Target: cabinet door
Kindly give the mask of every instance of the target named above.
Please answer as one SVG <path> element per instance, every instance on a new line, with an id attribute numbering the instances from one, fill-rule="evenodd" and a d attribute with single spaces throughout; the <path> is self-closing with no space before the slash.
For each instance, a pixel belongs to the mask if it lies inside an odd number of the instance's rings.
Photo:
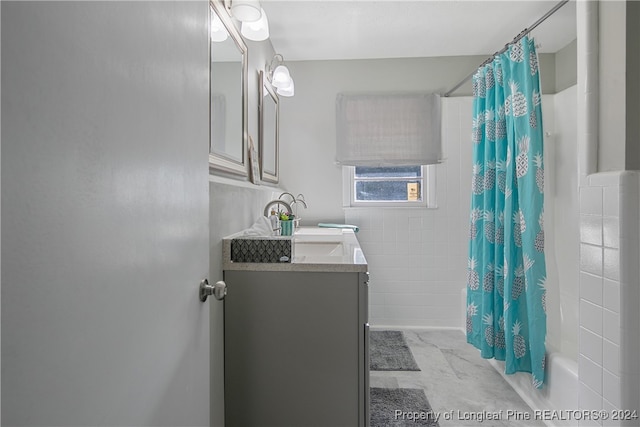
<path id="1" fill-rule="evenodd" d="M 342 425 L 357 426 L 362 418 L 361 405 L 361 347 L 362 325 L 359 318 L 359 282 L 357 273 L 249 272 L 224 271 L 228 292 L 225 301 L 225 410 L 227 426 L 334 426 Z"/>

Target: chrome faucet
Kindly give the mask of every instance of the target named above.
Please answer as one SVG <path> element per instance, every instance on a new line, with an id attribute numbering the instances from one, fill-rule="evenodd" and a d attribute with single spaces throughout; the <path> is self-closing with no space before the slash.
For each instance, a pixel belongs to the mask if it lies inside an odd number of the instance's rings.
<path id="1" fill-rule="evenodd" d="M 280 194 L 278 201 L 277 199 L 273 201 L 265 208 L 265 212 L 267 212 L 269 206 L 275 202 L 278 202 L 288 207 L 288 211 L 294 215 L 294 221 L 296 221 L 296 227 L 300 220 L 298 216 L 298 205 L 299 203 L 303 205 L 306 210 L 307 206 L 304 195 L 301 192 L 296 198 L 292 193 L 288 192 L 284 192 Z M 288 204 L 282 201 L 283 196 L 288 196 L 291 200 Z M 264 214 L 267 216 L 267 213 Z"/>
<path id="2" fill-rule="evenodd" d="M 282 193 L 281 193 L 278 199 L 282 199 L 283 196 L 288 195 L 291 199 L 290 203 L 293 204 L 296 200 L 296 198 L 292 193 L 288 192 L 284 192 Z"/>
<path id="3" fill-rule="evenodd" d="M 304 195 L 300 193 L 294 200 L 291 204 L 294 209 L 294 217 L 298 222 L 299 224 L 300 219 L 298 216 L 298 205 L 299 203 L 303 205 L 306 210 L 308 207 L 306 203 Z"/>
<path id="4" fill-rule="evenodd" d="M 280 205 L 284 206 L 287 210 L 288 214 L 293 212 L 293 210 L 290 204 L 282 200 L 278 199 L 268 202 L 264 209 L 264 216 L 267 217 L 269 216 L 269 209 L 271 206 Z"/>

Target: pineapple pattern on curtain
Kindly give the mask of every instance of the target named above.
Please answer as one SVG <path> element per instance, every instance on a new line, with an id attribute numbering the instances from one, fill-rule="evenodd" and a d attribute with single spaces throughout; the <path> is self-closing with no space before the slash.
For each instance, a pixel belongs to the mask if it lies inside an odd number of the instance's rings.
<path id="1" fill-rule="evenodd" d="M 481 68 L 473 77 L 473 167 L 468 270 L 466 327 L 467 341 L 482 351 L 480 356 L 505 361 L 505 373 L 510 374 L 518 371 L 531 372 L 534 388 L 541 388 L 544 380 L 546 321 L 546 270 L 544 254 L 543 208 L 544 173 L 543 168 L 543 135 L 540 84 L 537 55 L 533 41 L 526 36 Z"/>

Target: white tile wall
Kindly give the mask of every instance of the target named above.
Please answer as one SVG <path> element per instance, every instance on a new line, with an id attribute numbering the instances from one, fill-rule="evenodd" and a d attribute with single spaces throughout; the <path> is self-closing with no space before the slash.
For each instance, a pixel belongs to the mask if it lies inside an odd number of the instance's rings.
<path id="1" fill-rule="evenodd" d="M 471 133 L 471 123 L 472 99 L 466 98 L 448 98 L 443 100 L 443 150 L 446 161 L 437 166 L 437 209 L 349 208 L 345 210 L 345 223 L 359 224 L 358 238 L 368 261 L 370 272 L 370 323 L 375 326 L 427 326 L 460 327 L 461 312 L 460 292 L 466 283 L 468 244 L 468 220 L 471 174 L 471 150 L 468 144 Z"/>
<path id="2" fill-rule="evenodd" d="M 640 398 L 640 387 L 637 383 L 640 376 L 640 338 L 638 333 L 640 294 L 639 288 L 640 240 L 638 229 L 640 207 L 638 192 L 638 174 L 634 172 L 611 172 L 588 176 L 588 186 L 580 188 L 580 223 L 581 227 L 580 294 L 579 376 L 580 382 L 579 400 L 581 409 L 610 410 L 621 409 L 637 409 Z M 618 420 L 594 423 L 584 421 L 579 425 L 623 425 Z"/>

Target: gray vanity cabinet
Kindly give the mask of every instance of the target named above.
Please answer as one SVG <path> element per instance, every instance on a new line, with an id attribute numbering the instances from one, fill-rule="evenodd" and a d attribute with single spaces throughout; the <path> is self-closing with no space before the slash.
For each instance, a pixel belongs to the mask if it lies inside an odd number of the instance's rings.
<path id="1" fill-rule="evenodd" d="M 368 315 L 367 310 L 368 286 L 368 273 L 358 272 L 262 271 L 224 271 L 224 277 L 228 292 L 224 302 L 225 354 L 225 419 L 227 427 L 346 426 L 367 427 L 369 423 Z"/>

